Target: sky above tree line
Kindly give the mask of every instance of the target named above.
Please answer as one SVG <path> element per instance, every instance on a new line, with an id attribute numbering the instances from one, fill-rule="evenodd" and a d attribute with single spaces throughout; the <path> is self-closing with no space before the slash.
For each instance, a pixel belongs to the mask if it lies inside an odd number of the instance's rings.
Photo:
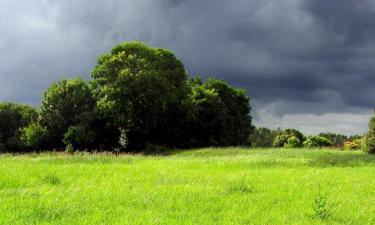
<path id="1" fill-rule="evenodd" d="M 234 0 L 230 1 L 208 0 L 63 0 L 1 0 L 0 5 L 0 100 L 4 100 L 39 105 L 42 92 L 54 81 L 79 75 L 88 78 L 98 56 L 122 41 L 141 40 L 152 46 L 171 49 L 183 62 L 190 75 L 212 76 L 223 79 L 235 86 L 245 88 L 251 100 L 254 125 L 272 128 L 296 128 L 308 134 L 326 131 L 353 134 L 365 132 L 375 101 L 375 1 L 369 0 Z"/>

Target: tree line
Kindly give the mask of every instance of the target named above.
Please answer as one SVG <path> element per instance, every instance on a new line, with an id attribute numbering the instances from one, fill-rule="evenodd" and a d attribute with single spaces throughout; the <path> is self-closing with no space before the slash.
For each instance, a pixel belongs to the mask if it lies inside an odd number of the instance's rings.
<path id="1" fill-rule="evenodd" d="M 317 135 L 306 136 L 296 129 L 287 129 L 283 130 L 279 129 L 274 130 L 264 127 L 254 128 L 249 137 L 249 143 L 252 147 L 271 148 L 269 147 L 280 148 L 314 148 L 329 147 L 347 150 L 361 150 L 375 155 L 375 116 L 373 116 L 369 123 L 369 130 L 366 134 L 349 136 L 335 133 L 321 133 Z"/>
<path id="2" fill-rule="evenodd" d="M 114 47 L 111 51 L 100 56 L 91 73 L 91 79 L 87 82 L 80 77 L 62 80 L 54 83 L 43 94 L 39 108 L 8 102 L 0 103 L 0 150 L 17 152 L 58 149 L 100 151 L 140 151 L 157 146 L 180 148 L 186 148 L 210 146 L 223 146 L 246 145 L 252 128 L 251 122 L 249 98 L 243 89 L 235 88 L 224 81 L 216 79 L 209 79 L 205 81 L 198 77 L 189 78 L 182 62 L 169 50 L 158 48 L 152 48 L 141 42 L 125 42 Z"/>
<path id="3" fill-rule="evenodd" d="M 308 148 L 333 147 L 348 149 L 361 149 L 370 153 L 375 153 L 375 116 L 370 121 L 368 134 L 349 137 L 341 134 L 327 133 L 307 137 L 296 129 L 274 130 L 266 128 L 255 128 L 252 124 L 250 100 L 243 89 L 232 87 L 223 80 L 211 79 L 204 81 L 199 77 L 189 78 L 182 62 L 169 50 L 158 48 L 152 48 L 141 42 L 124 42 L 114 47 L 111 51 L 100 56 L 91 73 L 91 79 L 87 81 L 80 77 L 66 79 L 53 83 L 43 94 L 39 108 L 8 102 L 0 102 L 0 151 L 15 152 L 58 150 L 74 151 L 78 150 L 97 151 L 158 151 L 164 147 L 173 148 L 188 148 L 214 146 L 241 146 L 291 148 L 304 147 Z"/>

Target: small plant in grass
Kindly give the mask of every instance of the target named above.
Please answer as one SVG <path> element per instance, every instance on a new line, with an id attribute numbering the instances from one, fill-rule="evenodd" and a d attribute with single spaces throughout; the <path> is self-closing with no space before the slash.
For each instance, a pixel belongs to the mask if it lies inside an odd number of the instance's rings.
<path id="1" fill-rule="evenodd" d="M 243 182 L 239 182 L 241 183 L 236 183 L 230 184 L 226 191 L 227 194 L 232 194 L 236 193 L 245 194 L 250 194 L 254 193 L 254 188 L 251 186 Z"/>
<path id="2" fill-rule="evenodd" d="M 60 179 L 57 176 L 53 175 L 46 175 L 48 176 L 44 177 L 43 181 L 46 183 L 53 185 L 57 185 L 61 183 Z"/>
<path id="3" fill-rule="evenodd" d="M 316 197 L 315 196 L 314 207 L 314 215 L 315 217 L 320 219 L 325 220 L 329 218 L 330 214 L 328 206 L 328 194 L 326 193 L 322 193 L 319 185 L 318 189 L 318 193 Z"/>

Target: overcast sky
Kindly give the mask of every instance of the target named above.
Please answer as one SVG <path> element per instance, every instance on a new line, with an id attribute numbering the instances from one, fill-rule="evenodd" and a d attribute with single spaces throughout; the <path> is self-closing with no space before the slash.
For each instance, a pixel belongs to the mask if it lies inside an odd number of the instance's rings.
<path id="1" fill-rule="evenodd" d="M 190 75 L 212 76 L 224 79 L 233 85 L 245 88 L 250 98 L 255 125 L 275 128 L 295 127 L 311 135 L 320 131 L 341 132 L 347 134 L 363 133 L 367 128 L 367 123 L 375 103 L 375 1 L 370 0 L 203 0 L 16 0 L 0 0 L 0 100 L 14 101 L 39 105 L 41 93 L 54 81 L 78 75 L 88 78 L 98 56 L 122 41 L 141 40 L 153 46 L 172 49 L 184 63 Z"/>

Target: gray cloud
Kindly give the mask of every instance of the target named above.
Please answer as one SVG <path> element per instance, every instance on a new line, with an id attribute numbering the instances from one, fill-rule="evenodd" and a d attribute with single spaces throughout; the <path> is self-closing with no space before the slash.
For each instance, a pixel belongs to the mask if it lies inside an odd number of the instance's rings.
<path id="1" fill-rule="evenodd" d="M 233 84 L 247 89 L 254 102 L 254 117 L 261 124 L 267 124 L 262 114 L 266 109 L 275 119 L 293 115 L 308 115 L 323 116 L 329 113 L 346 113 L 362 115 L 369 115 L 370 109 L 374 104 L 375 90 L 375 62 L 375 3 L 370 0 L 351 1 L 347 0 L 330 1 L 320 0 L 252 0 L 217 1 L 213 0 L 202 1 L 192 0 L 67 0 L 63 1 L 51 0 L 5 0 L 0 2 L 0 86 L 0 100 L 5 100 L 39 104 L 41 93 L 54 81 L 79 74 L 88 78 L 90 71 L 95 64 L 97 56 L 106 51 L 119 42 L 131 40 L 140 40 L 156 46 L 172 49 L 183 61 L 190 74 L 199 74 L 205 77 L 214 76 L 225 79 Z M 359 130 L 364 128 L 360 123 L 353 123 Z"/>

